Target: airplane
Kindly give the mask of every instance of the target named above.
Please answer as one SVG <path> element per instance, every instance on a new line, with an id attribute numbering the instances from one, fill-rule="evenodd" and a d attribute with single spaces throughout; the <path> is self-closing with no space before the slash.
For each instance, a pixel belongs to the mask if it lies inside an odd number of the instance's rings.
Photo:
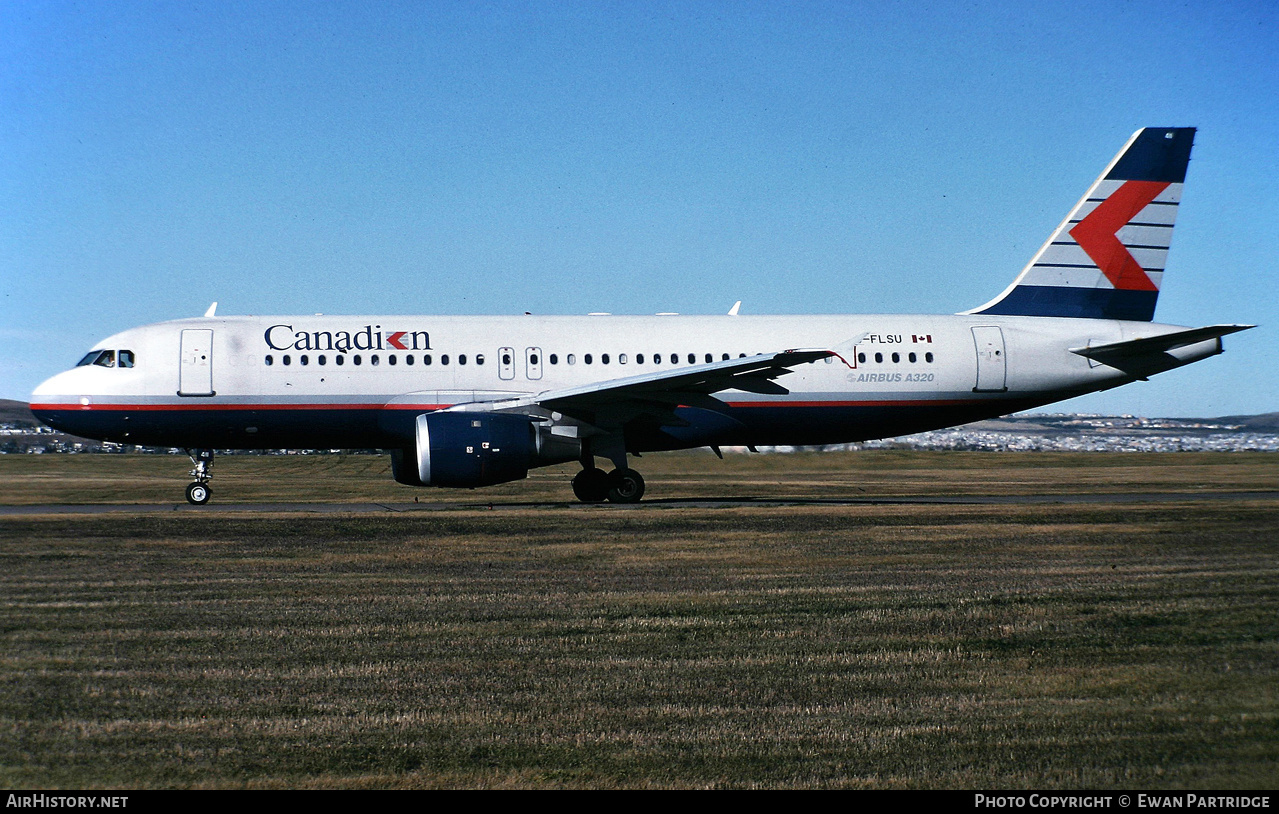
<path id="1" fill-rule="evenodd" d="M 217 316 L 215 302 L 201 318 L 181 319 L 126 330 L 95 344 L 76 366 L 45 381 L 32 393 L 31 408 L 44 424 L 70 434 L 119 443 L 187 448 L 194 464 L 185 498 L 194 505 L 209 501 L 214 449 L 379 448 L 390 452 L 394 480 L 412 486 L 476 488 L 522 479 L 534 468 L 579 460 L 572 492 L 583 503 L 636 503 L 646 492 L 643 477 L 628 465 L 628 454 L 702 447 L 834 444 L 892 437 L 1000 416 L 1132 382 L 1221 353 L 1223 336 L 1256 326 L 1227 323 L 1194 328 L 1152 322 L 1196 128 L 1144 128 L 1134 134 L 1006 290 L 982 306 L 953 315 L 739 315 L 739 304 L 725 315 L 447 316 Z"/>

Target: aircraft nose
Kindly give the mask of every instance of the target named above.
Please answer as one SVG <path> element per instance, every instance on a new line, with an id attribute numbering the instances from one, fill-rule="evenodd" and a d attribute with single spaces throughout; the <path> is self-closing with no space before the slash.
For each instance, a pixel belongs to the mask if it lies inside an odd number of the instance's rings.
<path id="1" fill-rule="evenodd" d="M 41 405 L 64 401 L 69 394 L 74 392 L 79 388 L 73 387 L 74 371 L 64 371 L 49 378 L 36 387 L 29 400 L 31 405 Z"/>
<path id="2" fill-rule="evenodd" d="M 92 395 L 84 392 L 74 370 L 61 372 L 41 383 L 32 393 L 29 399 L 30 408 L 38 420 L 50 427 L 66 432 L 75 432 L 73 415 L 76 411 L 85 410 L 91 407 L 93 400 Z"/>

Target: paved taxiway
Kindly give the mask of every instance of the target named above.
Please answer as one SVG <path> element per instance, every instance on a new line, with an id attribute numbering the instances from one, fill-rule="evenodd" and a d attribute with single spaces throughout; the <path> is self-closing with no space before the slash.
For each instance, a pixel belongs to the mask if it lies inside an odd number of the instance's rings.
<path id="1" fill-rule="evenodd" d="M 303 513 L 323 514 L 332 513 L 357 514 L 402 513 L 474 509 L 493 510 L 522 510 L 553 507 L 586 510 L 613 508 L 632 510 L 668 508 L 724 508 L 790 506 L 922 505 L 1019 505 L 1062 504 L 1130 504 L 1196 501 L 1279 501 L 1279 491 L 1192 492 L 1096 493 L 1035 495 L 925 496 L 845 498 L 672 498 L 647 500 L 637 504 L 585 504 L 574 502 L 502 502 L 484 503 L 426 502 L 404 503 L 212 503 L 202 506 L 186 504 L 84 504 L 0 505 L 0 517 L 96 514 L 119 512 L 141 514 L 183 512 Z"/>

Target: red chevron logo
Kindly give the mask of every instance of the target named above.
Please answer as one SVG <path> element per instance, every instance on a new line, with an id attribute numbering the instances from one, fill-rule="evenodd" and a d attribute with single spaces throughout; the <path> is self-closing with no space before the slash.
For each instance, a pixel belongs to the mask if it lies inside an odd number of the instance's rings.
<path id="1" fill-rule="evenodd" d="M 1071 235 L 1117 289 L 1129 290 L 1158 291 L 1157 286 L 1119 239 L 1116 233 L 1170 185 L 1166 182 L 1128 180 L 1121 186 L 1070 231 Z"/>

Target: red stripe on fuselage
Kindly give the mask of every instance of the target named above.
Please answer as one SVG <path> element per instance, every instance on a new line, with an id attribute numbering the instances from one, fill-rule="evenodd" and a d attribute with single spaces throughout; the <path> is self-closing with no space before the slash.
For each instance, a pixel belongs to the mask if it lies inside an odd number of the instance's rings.
<path id="1" fill-rule="evenodd" d="M 246 404 L 242 403 L 228 404 L 96 404 L 85 405 L 78 403 L 65 404 L 33 404 L 29 407 L 34 411 L 44 410 L 111 411 L 157 411 L 176 412 L 199 411 L 257 411 L 272 410 L 276 411 L 299 410 L 380 410 L 384 409 L 433 411 L 453 406 L 449 404 L 404 404 L 388 405 L 384 403 L 364 404 L 355 403 L 345 404 Z"/>
<path id="2" fill-rule="evenodd" d="M 387 404 L 383 403 L 317 404 L 240 403 L 230 404 L 191 403 L 173 404 L 107 404 L 97 403 L 85 405 L 78 403 L 64 404 L 30 404 L 32 411 L 72 410 L 77 411 L 153 411 L 176 412 L 209 411 L 260 411 L 367 410 L 434 411 L 455 406 L 450 404 Z M 832 400 L 725 402 L 726 406 L 732 408 L 798 408 L 884 406 L 955 406 L 986 403 L 991 399 L 887 399 L 883 400 Z"/>

